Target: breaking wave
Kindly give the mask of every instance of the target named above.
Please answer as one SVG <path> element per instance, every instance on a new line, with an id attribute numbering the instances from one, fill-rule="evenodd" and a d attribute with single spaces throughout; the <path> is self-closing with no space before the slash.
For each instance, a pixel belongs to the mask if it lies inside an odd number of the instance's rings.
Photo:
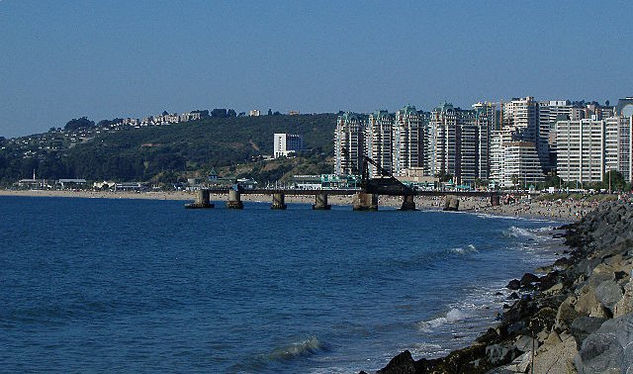
<path id="1" fill-rule="evenodd" d="M 513 226 L 509 227 L 503 234 L 508 237 L 519 238 L 525 238 L 533 240 L 538 240 L 549 239 L 549 236 L 544 234 L 552 231 L 553 227 L 544 227 L 536 229 L 529 229 Z"/>
<path id="2" fill-rule="evenodd" d="M 464 255 L 466 254 L 477 253 L 479 252 L 473 244 L 469 244 L 469 245 L 464 248 L 465 247 L 461 247 L 453 248 L 450 251 L 453 253 Z"/>
<path id="3" fill-rule="evenodd" d="M 319 341 L 316 336 L 312 336 L 300 341 L 295 342 L 283 347 L 275 349 L 268 357 L 273 360 L 289 360 L 301 356 L 305 356 L 315 354 L 327 350 L 326 345 Z"/>
<path id="4" fill-rule="evenodd" d="M 469 316 L 465 312 L 457 308 L 453 308 L 444 316 L 435 318 L 427 321 L 421 321 L 417 323 L 417 328 L 424 332 L 430 332 L 435 329 L 441 326 L 447 324 L 451 324 L 465 319 Z"/>

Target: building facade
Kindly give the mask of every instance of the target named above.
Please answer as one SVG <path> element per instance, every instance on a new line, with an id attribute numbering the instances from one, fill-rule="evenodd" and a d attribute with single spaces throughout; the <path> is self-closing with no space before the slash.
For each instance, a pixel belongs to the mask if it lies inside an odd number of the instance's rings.
<path id="1" fill-rule="evenodd" d="M 407 106 L 397 111 L 394 118 L 392 143 L 393 173 L 396 175 L 404 173 L 406 169 L 422 167 L 424 156 L 424 139 L 423 124 L 420 115 L 413 106 Z"/>
<path id="2" fill-rule="evenodd" d="M 365 132 L 365 124 L 361 117 L 355 114 L 348 112 L 337 117 L 337 122 L 334 137 L 334 146 L 335 164 L 334 171 L 336 175 L 357 175 L 361 173 L 362 163 L 365 152 L 364 142 Z"/>
<path id="3" fill-rule="evenodd" d="M 294 154 L 303 150 L 303 140 L 301 136 L 296 134 L 278 133 L 274 133 L 274 158 L 285 157 Z"/>
<path id="4" fill-rule="evenodd" d="M 393 122 L 394 118 L 385 110 L 381 110 L 370 114 L 367 122 L 365 138 L 366 154 L 380 165 L 382 168 L 391 173 L 393 172 Z M 369 169 L 370 176 L 374 177 L 379 174 L 375 166 L 370 164 Z"/>

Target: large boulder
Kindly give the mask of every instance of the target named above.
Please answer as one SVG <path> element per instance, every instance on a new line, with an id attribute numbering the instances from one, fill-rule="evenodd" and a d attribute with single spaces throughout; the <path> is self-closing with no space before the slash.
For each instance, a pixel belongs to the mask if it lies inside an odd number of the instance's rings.
<path id="1" fill-rule="evenodd" d="M 633 312 L 633 282 L 629 281 L 624 287 L 624 292 L 623 296 L 614 306 L 613 313 L 614 317 L 619 317 Z"/>
<path id="2" fill-rule="evenodd" d="M 415 362 L 412 357 L 410 352 L 406 350 L 393 358 L 384 368 L 377 371 L 377 374 L 416 374 L 416 369 Z"/>
<path id="3" fill-rule="evenodd" d="M 496 366 L 502 364 L 506 363 L 513 360 L 519 356 L 519 352 L 514 345 L 508 344 L 493 344 L 485 348 L 485 352 L 488 360 L 491 364 Z"/>
<path id="4" fill-rule="evenodd" d="M 540 281 L 539 277 L 531 273 L 525 273 L 520 280 L 520 283 L 522 287 L 527 287 L 532 286 L 532 284 Z"/>
<path id="5" fill-rule="evenodd" d="M 511 290 L 519 290 L 521 287 L 521 282 L 517 279 L 513 279 L 507 284 L 506 288 L 510 289 Z"/>
<path id="6" fill-rule="evenodd" d="M 602 318 L 598 318 L 585 316 L 582 316 L 577 318 L 572 322 L 570 330 L 572 334 L 578 343 L 582 343 L 589 335 L 600 328 L 602 324 L 606 319 Z"/>
<path id="7" fill-rule="evenodd" d="M 602 324 L 600 328 L 588 336 L 584 341 L 575 361 L 578 372 L 582 374 L 610 372 L 625 373 L 629 373 L 633 372 L 633 343 L 633 314 L 629 314 L 624 316 L 608 320 Z"/>
<path id="8" fill-rule="evenodd" d="M 593 287 L 586 286 L 581 289 L 580 295 L 578 295 L 577 300 L 574 306 L 575 309 L 578 314 L 592 317 L 603 318 L 609 318 L 610 314 L 598 299 L 594 290 Z"/>
<path id="9" fill-rule="evenodd" d="M 576 373 L 573 363 L 577 352 L 576 343 L 572 336 L 564 335 L 560 339 L 557 344 L 545 344 L 536 351 L 533 365 L 535 374 L 569 374 Z"/>
<path id="10" fill-rule="evenodd" d="M 615 304 L 621 299 L 623 295 L 623 291 L 621 286 L 617 284 L 615 280 L 609 280 L 601 283 L 597 286 L 595 291 L 597 299 L 606 307 L 611 310 L 613 310 Z"/>

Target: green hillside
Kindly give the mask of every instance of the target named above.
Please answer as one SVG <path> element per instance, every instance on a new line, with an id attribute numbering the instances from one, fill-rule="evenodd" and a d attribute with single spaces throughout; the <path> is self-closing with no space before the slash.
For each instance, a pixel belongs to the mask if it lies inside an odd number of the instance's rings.
<path id="1" fill-rule="evenodd" d="M 162 175 L 179 176 L 203 172 L 213 167 L 229 166 L 249 162 L 254 155 L 271 155 L 273 151 L 273 133 L 278 132 L 294 133 L 303 135 L 306 152 L 302 162 L 322 164 L 314 170 L 322 170 L 325 158 L 332 155 L 335 114 L 317 114 L 313 115 L 280 115 L 253 117 L 209 118 L 198 121 L 157 127 L 129 128 L 112 133 L 101 133 L 77 143 L 68 144 L 67 135 L 50 133 L 2 141 L 0 149 L 0 179 L 5 184 L 30 176 L 33 168 L 41 178 L 84 178 L 90 180 L 108 179 L 123 180 L 152 180 Z"/>

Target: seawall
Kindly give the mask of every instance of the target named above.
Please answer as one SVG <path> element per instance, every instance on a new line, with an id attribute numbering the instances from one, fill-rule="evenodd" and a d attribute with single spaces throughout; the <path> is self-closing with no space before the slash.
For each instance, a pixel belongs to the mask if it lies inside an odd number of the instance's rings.
<path id="1" fill-rule="evenodd" d="M 443 358 L 414 360 L 407 350 L 392 359 L 386 367 L 377 372 L 382 374 L 461 373 L 633 373 L 633 283 L 631 279 L 633 267 L 633 206 L 623 202 L 608 202 L 599 206 L 578 222 L 566 226 L 566 243 L 570 248 L 566 256 L 543 270 L 548 273 L 541 277 L 528 273 L 508 283 L 508 288 L 515 290 L 520 298 L 503 313 L 499 326 L 490 329 L 468 347 L 454 351 Z"/>

